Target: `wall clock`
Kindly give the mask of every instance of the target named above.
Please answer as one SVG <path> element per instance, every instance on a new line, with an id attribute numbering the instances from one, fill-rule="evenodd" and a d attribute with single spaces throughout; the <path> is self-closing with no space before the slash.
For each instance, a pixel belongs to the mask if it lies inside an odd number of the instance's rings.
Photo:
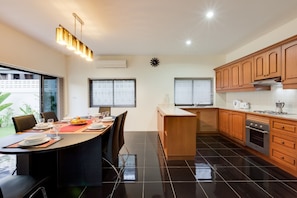
<path id="1" fill-rule="evenodd" d="M 150 62 L 151 66 L 156 67 L 158 66 L 160 62 L 158 58 L 152 58 Z"/>

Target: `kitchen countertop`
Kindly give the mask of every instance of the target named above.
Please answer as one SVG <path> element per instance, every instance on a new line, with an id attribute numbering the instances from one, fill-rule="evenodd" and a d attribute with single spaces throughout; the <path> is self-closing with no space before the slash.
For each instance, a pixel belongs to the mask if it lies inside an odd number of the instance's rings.
<path id="1" fill-rule="evenodd" d="M 272 114 L 253 112 L 256 110 L 254 109 L 236 109 L 231 107 L 213 106 L 176 106 L 172 104 L 161 104 L 163 105 L 158 105 L 158 107 L 165 115 L 170 116 L 195 116 L 195 114 L 189 112 L 182 109 L 202 109 L 213 108 L 222 109 L 240 112 L 252 114 L 260 116 L 268 117 L 273 118 L 286 119 L 294 121 L 297 121 L 297 113 L 279 114 Z"/>

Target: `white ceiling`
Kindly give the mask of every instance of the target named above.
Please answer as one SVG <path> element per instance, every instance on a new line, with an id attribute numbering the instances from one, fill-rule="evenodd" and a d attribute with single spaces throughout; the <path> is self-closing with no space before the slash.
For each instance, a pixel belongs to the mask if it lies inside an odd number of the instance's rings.
<path id="1" fill-rule="evenodd" d="M 60 24 L 80 38 L 80 26 L 78 22 L 75 34 L 73 11 L 85 22 L 82 28 L 82 41 L 92 49 L 95 55 L 213 55 L 226 53 L 252 40 L 297 17 L 297 0 L 291 0 L 176 0 L 50 0 L 46 1 L 38 0 L 0 0 L 0 21 L 66 54 L 69 52 L 55 42 L 55 29 Z M 214 19 L 207 20 L 204 15 L 208 9 L 215 11 Z M 192 40 L 192 46 L 184 45 L 187 38 Z"/>

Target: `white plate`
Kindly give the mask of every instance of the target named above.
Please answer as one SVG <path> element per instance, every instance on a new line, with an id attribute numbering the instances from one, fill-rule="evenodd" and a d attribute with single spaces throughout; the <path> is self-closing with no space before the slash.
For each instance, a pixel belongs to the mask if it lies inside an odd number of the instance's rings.
<path id="1" fill-rule="evenodd" d="M 33 129 L 38 130 L 43 130 L 51 128 L 52 127 L 48 125 L 46 126 L 37 126 L 33 127 Z"/>
<path id="2" fill-rule="evenodd" d="M 48 142 L 51 138 L 49 137 L 47 137 L 38 142 L 29 142 L 25 140 L 22 141 L 18 143 L 20 146 L 33 146 L 41 144 Z"/>
<path id="3" fill-rule="evenodd" d="M 32 143 L 39 142 L 46 138 L 47 137 L 46 134 L 39 134 L 35 135 L 32 135 L 25 138 L 24 137 L 24 141 L 29 142 L 27 143 Z"/>
<path id="4" fill-rule="evenodd" d="M 106 128 L 106 126 L 105 125 L 99 126 L 93 126 L 91 125 L 86 128 L 93 130 L 98 130 Z"/>
<path id="5" fill-rule="evenodd" d="M 62 122 L 66 122 L 66 123 L 71 121 L 71 119 L 64 119 L 60 121 Z"/>
<path id="6" fill-rule="evenodd" d="M 105 122 L 110 122 L 115 120 L 113 118 L 109 118 L 109 119 L 104 118 L 100 121 Z"/>

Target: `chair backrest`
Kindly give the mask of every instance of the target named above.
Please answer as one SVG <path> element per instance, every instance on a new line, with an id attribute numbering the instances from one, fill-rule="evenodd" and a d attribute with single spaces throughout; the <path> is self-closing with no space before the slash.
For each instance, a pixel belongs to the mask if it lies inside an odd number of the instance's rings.
<path id="1" fill-rule="evenodd" d="M 105 157 L 111 164 L 116 165 L 117 165 L 118 161 L 119 147 L 119 133 L 121 125 L 121 121 L 123 117 L 123 114 L 119 114 L 121 115 L 116 116 L 113 124 L 109 132 L 109 133 L 104 134 L 102 142 L 103 142 L 103 157 Z"/>
<path id="2" fill-rule="evenodd" d="M 126 117 L 128 112 L 126 110 L 123 114 L 122 121 L 121 119 L 121 124 L 119 134 L 119 149 L 120 151 L 125 142 L 124 141 L 124 128 Z"/>
<path id="3" fill-rule="evenodd" d="M 16 132 L 20 132 L 25 130 L 33 128 L 36 124 L 37 123 L 35 118 L 33 114 L 29 114 L 31 115 L 27 115 L 12 117 L 12 118 L 15 129 Z"/>
<path id="4" fill-rule="evenodd" d="M 111 108 L 112 107 L 99 107 L 99 113 L 106 112 L 107 110 L 110 114 Z"/>
<path id="5" fill-rule="evenodd" d="M 46 123 L 48 119 L 54 119 L 54 122 L 57 122 L 58 120 L 58 119 L 55 112 L 51 111 L 49 112 L 42 112 L 40 113 L 41 117 L 45 119 L 45 121 Z"/>

